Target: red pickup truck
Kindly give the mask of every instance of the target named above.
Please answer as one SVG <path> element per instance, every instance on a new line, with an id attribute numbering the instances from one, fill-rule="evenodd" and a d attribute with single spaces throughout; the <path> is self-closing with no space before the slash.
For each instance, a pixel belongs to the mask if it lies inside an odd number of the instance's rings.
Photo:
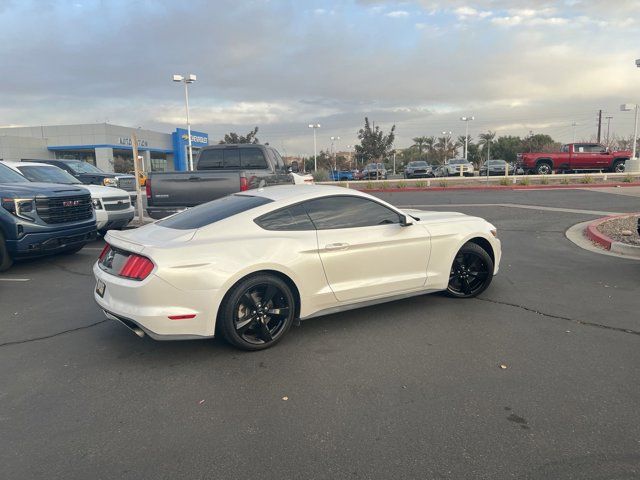
<path id="1" fill-rule="evenodd" d="M 525 173 L 544 174 L 549 174 L 554 171 L 561 172 L 567 172 L 579 170 L 592 170 L 607 171 L 619 173 L 624 172 L 625 166 L 625 161 L 631 157 L 631 151 L 611 151 L 606 147 L 597 143 L 573 143 L 562 146 L 560 152 L 548 153 L 521 153 L 517 155 L 517 166 L 523 169 Z"/>

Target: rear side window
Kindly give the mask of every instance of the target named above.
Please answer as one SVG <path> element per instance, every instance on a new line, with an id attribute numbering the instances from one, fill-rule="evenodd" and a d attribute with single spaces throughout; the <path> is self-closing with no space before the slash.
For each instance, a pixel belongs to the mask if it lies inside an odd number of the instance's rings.
<path id="1" fill-rule="evenodd" d="M 169 228 L 184 230 L 200 228 L 268 203 L 273 201 L 263 197 L 243 195 L 230 195 L 189 209 L 163 220 L 156 222 L 159 225 Z"/>
<path id="2" fill-rule="evenodd" d="M 285 208 L 262 216 L 255 220 L 258 225 L 266 230 L 285 231 L 292 231 L 315 230 L 314 226 L 302 205 L 296 205 L 291 207 Z"/>
<path id="3" fill-rule="evenodd" d="M 241 165 L 243 169 L 267 169 L 267 163 L 263 153 L 261 149 L 257 148 L 240 149 L 241 161 Z"/>
<path id="4" fill-rule="evenodd" d="M 205 149 L 200 152 L 200 156 L 198 162 L 197 169 L 200 170 L 219 169 L 223 168 L 224 162 L 224 158 L 223 149 Z"/>

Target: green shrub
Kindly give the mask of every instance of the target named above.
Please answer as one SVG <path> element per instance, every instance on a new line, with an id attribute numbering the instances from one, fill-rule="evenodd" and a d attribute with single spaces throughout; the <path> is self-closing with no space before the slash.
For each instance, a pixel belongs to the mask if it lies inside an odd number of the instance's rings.
<path id="1" fill-rule="evenodd" d="M 370 190 L 374 188 L 373 182 L 369 181 L 367 181 L 365 187 L 365 189 Z"/>
<path id="2" fill-rule="evenodd" d="M 549 183 L 549 177 L 547 176 L 543 176 L 540 180 L 540 184 L 544 185 L 548 185 Z"/>
<path id="3" fill-rule="evenodd" d="M 563 177 L 560 181 L 560 183 L 564 185 L 568 185 L 570 183 L 569 178 L 565 177 Z"/>
<path id="4" fill-rule="evenodd" d="M 401 189 L 403 189 L 407 187 L 407 182 L 403 181 L 400 181 L 396 183 L 396 188 Z"/>
<path id="5" fill-rule="evenodd" d="M 329 175 L 328 176 L 328 171 L 324 170 L 317 170 L 312 173 L 313 178 L 315 182 L 317 182 L 328 181 Z"/>
<path id="6" fill-rule="evenodd" d="M 499 182 L 501 186 L 506 186 L 510 183 L 509 182 L 508 178 L 504 177 L 502 177 Z"/>
<path id="7" fill-rule="evenodd" d="M 628 183 L 632 183 L 634 180 L 634 179 L 633 175 L 627 173 L 622 179 L 622 182 Z"/>
<path id="8" fill-rule="evenodd" d="M 446 188 L 447 186 L 447 182 L 444 180 L 440 180 L 438 184 L 439 184 L 440 187 Z"/>
<path id="9" fill-rule="evenodd" d="M 520 184 L 525 186 L 530 185 L 530 178 L 526 175 L 520 179 Z"/>
<path id="10" fill-rule="evenodd" d="M 384 190 L 389 188 L 389 182 L 385 181 L 384 180 L 381 184 L 381 188 Z"/>
<path id="11" fill-rule="evenodd" d="M 583 184 L 590 184 L 594 183 L 594 179 L 593 177 L 589 175 L 586 175 L 579 181 Z"/>
<path id="12" fill-rule="evenodd" d="M 426 182 L 422 181 L 419 181 L 415 183 L 415 186 L 418 188 L 422 188 L 426 187 Z"/>

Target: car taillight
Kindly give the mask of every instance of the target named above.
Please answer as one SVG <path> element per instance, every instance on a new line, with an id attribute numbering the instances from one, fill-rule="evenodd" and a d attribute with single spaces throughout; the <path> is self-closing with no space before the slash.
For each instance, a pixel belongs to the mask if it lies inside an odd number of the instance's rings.
<path id="1" fill-rule="evenodd" d="M 145 183 L 145 187 L 146 195 L 147 199 L 151 199 L 152 194 L 151 187 L 151 180 L 149 179 L 147 179 Z"/>
<path id="2" fill-rule="evenodd" d="M 119 274 L 120 276 L 136 280 L 143 280 L 150 274 L 154 267 L 153 262 L 148 258 L 135 254 L 131 254 L 123 266 Z"/>
<path id="3" fill-rule="evenodd" d="M 98 262 L 102 261 L 110 249 L 111 248 L 109 244 L 107 243 L 106 243 L 99 256 Z"/>
<path id="4" fill-rule="evenodd" d="M 240 179 L 240 191 L 246 191 L 249 189 L 247 177 L 241 176 Z"/>

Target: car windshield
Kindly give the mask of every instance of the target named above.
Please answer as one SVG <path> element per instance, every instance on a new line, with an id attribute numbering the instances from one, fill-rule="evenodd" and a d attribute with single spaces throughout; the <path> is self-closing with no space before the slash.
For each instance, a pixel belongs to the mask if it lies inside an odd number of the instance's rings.
<path id="1" fill-rule="evenodd" d="M 449 161 L 449 164 L 455 165 L 456 164 L 464 164 L 468 163 L 466 160 L 462 159 L 453 159 Z"/>
<path id="2" fill-rule="evenodd" d="M 273 201 L 264 197 L 234 194 L 214 200 L 210 202 L 191 208 L 155 223 L 158 225 L 169 228 L 182 230 L 197 229 L 265 204 Z"/>
<path id="3" fill-rule="evenodd" d="M 410 166 L 415 167 L 419 167 L 421 168 L 428 167 L 428 164 L 424 161 L 415 161 L 417 162 L 412 162 L 411 161 Z"/>
<path id="4" fill-rule="evenodd" d="M 29 181 L 24 177 L 7 166 L 0 163 L 0 183 L 28 183 Z"/>
<path id="5" fill-rule="evenodd" d="M 48 166 L 22 165 L 17 167 L 26 178 L 33 182 L 55 183 L 62 184 L 81 184 L 81 182 L 65 171 L 55 166 Z"/>
<path id="6" fill-rule="evenodd" d="M 81 161 L 73 161 L 69 162 L 64 162 L 69 166 L 73 172 L 77 174 L 88 173 L 104 173 L 103 171 L 89 163 Z"/>
<path id="7" fill-rule="evenodd" d="M 506 162 L 503 160 L 489 160 L 487 163 L 492 166 L 500 166 L 505 164 Z"/>

